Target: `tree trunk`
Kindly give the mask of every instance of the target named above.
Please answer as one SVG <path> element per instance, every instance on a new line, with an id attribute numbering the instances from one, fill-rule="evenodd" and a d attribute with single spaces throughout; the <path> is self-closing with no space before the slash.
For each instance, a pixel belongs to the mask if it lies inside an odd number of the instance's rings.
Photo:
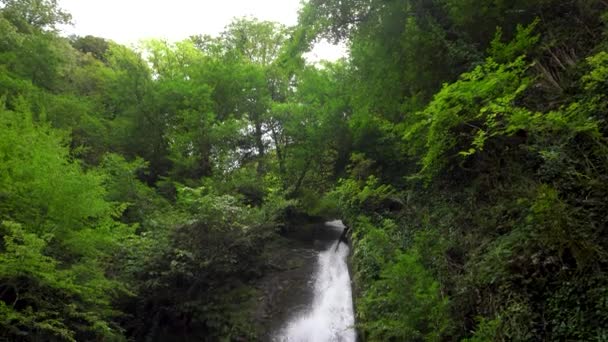
<path id="1" fill-rule="evenodd" d="M 255 120 L 255 136 L 256 144 L 258 152 L 258 165 L 257 172 L 261 175 L 265 173 L 265 167 L 264 163 L 265 149 L 263 139 L 263 135 L 262 124 L 259 120 Z"/>

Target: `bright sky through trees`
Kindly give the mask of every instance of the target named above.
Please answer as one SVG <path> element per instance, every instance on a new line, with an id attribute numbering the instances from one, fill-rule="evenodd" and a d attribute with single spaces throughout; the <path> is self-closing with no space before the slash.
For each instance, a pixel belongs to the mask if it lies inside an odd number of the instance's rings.
<path id="1" fill-rule="evenodd" d="M 251 16 L 263 20 L 275 21 L 289 26 L 296 25 L 301 0 L 224 0 L 220 1 L 200 0 L 175 0 L 171 1 L 157 0 L 60 0 L 60 6 L 72 14 L 74 26 L 66 27 L 62 30 L 67 34 L 90 35 L 108 38 L 120 43 L 127 44 L 135 43 L 142 39 L 151 38 L 163 38 L 172 41 L 181 40 L 196 34 L 204 34 L 217 35 L 235 17 Z M 315 61 L 320 59 L 335 60 L 345 55 L 344 49 L 325 43 L 320 43 L 308 56 L 308 60 Z"/>

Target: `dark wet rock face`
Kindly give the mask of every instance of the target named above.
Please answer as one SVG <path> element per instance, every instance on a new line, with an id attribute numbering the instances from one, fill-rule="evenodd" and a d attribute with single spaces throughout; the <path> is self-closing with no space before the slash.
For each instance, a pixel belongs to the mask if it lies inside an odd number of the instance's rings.
<path id="1" fill-rule="evenodd" d="M 278 331 L 293 315 L 307 308 L 313 300 L 314 281 L 313 277 L 318 256 L 321 251 L 326 249 L 339 238 L 342 230 L 320 223 L 315 223 L 296 227 L 285 234 L 283 238 L 273 242 L 267 249 L 267 257 L 269 268 L 265 276 L 258 280 L 254 286 L 258 292 L 255 314 L 256 325 L 260 327 L 260 340 L 270 340 L 273 333 Z"/>
<path id="2" fill-rule="evenodd" d="M 348 231 L 341 221 L 331 221 L 314 231 L 314 248 L 316 253 L 314 272 L 307 283 L 310 295 L 307 303 L 303 306 L 292 307 L 287 318 L 283 320 L 280 329 L 273 329 L 272 341 L 281 342 L 356 342 L 356 332 L 354 328 L 354 317 L 351 282 L 348 267 L 348 257 L 350 253 L 350 249 L 345 238 L 343 240 L 345 244 L 339 242 L 342 237 L 342 232 Z"/>

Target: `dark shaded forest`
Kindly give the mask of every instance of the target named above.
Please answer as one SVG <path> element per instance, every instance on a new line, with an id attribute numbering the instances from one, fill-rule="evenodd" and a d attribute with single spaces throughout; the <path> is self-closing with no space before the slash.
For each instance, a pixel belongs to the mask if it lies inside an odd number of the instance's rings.
<path id="1" fill-rule="evenodd" d="M 249 18 L 234 19 L 219 36 L 200 35 L 175 43 L 152 39 L 133 49 L 99 37 L 61 36 L 58 28 L 72 19 L 54 0 L 0 0 L 0 341 L 161 341 L 188 337 L 211 341 L 251 341 L 263 336 L 251 315 L 258 294 L 252 284 L 273 269 L 269 254 L 296 221 L 311 217 L 340 218 L 352 229 L 352 259 L 357 328 L 361 341 L 607 341 L 608 329 L 608 2 L 599 0 L 313 0 L 303 3 L 295 28 Z M 338 61 L 310 65 L 302 56 L 322 39 L 347 44 L 350 56 Z"/>

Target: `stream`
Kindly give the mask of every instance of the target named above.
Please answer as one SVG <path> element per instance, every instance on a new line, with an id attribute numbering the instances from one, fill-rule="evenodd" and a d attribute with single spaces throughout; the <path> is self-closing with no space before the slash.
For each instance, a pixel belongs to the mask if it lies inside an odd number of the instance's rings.
<path id="1" fill-rule="evenodd" d="M 338 242 L 338 238 L 344 227 L 341 221 L 326 222 L 324 227 L 326 231 L 315 243 L 320 251 L 317 255 L 315 269 L 309 282 L 312 286 L 312 299 L 310 305 L 295 311 L 280 330 L 273 336 L 273 341 L 286 342 L 356 342 L 356 332 L 354 328 L 354 317 L 350 277 L 347 262 L 350 251 L 346 244 Z"/>

